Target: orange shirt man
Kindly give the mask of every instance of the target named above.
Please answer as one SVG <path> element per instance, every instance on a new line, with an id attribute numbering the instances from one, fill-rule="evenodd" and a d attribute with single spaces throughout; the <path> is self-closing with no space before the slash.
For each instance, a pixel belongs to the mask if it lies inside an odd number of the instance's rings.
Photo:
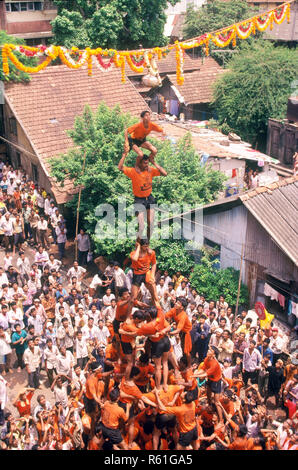
<path id="1" fill-rule="evenodd" d="M 160 126 L 150 121 L 147 127 L 145 127 L 144 123 L 145 122 L 141 121 L 140 122 L 133 125 L 128 128 L 127 131 L 130 135 L 132 139 L 142 140 L 146 138 L 151 132 L 152 131 L 161 132 L 162 134 L 163 130 Z"/>
<path id="2" fill-rule="evenodd" d="M 181 342 L 182 347 L 185 354 L 189 355 L 192 349 L 192 343 L 190 333 L 192 326 L 191 322 L 188 317 L 184 309 L 187 304 L 185 298 L 177 297 L 175 306 L 166 313 L 166 319 L 173 319 L 176 324 L 176 329 L 169 334 L 173 335 L 180 334 Z"/>
<path id="3" fill-rule="evenodd" d="M 140 255 L 137 261 L 133 260 L 132 256 L 135 250 L 129 254 L 132 260 L 132 268 L 134 272 L 134 274 L 136 274 L 140 275 L 145 274 L 150 270 L 150 266 L 156 264 L 156 256 L 155 251 L 150 249 L 144 253 L 143 252 L 141 257 Z"/>

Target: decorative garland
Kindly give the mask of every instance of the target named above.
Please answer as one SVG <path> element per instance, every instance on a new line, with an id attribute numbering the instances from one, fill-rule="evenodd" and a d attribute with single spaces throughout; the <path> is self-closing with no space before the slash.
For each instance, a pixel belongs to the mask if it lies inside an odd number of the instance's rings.
<path id="1" fill-rule="evenodd" d="M 130 69 L 136 73 L 143 73 L 146 66 L 149 74 L 160 78 L 158 72 L 155 57 L 160 60 L 175 48 L 177 84 L 181 86 L 184 82 L 183 68 L 184 62 L 184 51 L 197 47 L 202 47 L 206 56 L 209 56 L 209 45 L 211 40 L 219 48 L 227 47 L 231 43 L 234 48 L 236 45 L 237 37 L 245 41 L 251 34 L 255 34 L 256 30 L 265 31 L 269 26 L 272 30 L 275 23 L 279 25 L 286 20 L 290 23 L 290 4 L 296 0 L 291 0 L 274 9 L 217 31 L 205 34 L 199 37 L 162 47 L 156 47 L 152 49 L 135 51 L 119 51 L 112 49 L 104 49 L 100 48 L 92 49 L 88 47 L 84 50 L 73 47 L 69 50 L 61 46 L 44 46 L 32 47 L 25 45 L 6 44 L 2 46 L 3 71 L 5 75 L 9 75 L 9 60 L 20 70 L 27 73 L 37 73 L 45 68 L 54 60 L 59 57 L 62 63 L 71 69 L 78 69 L 87 66 L 89 76 L 92 76 L 93 63 L 103 72 L 109 71 L 113 63 L 116 67 L 121 69 L 121 80 L 125 83 L 125 63 L 129 65 Z M 23 65 L 14 53 L 17 52 L 25 57 L 43 57 L 46 59 L 34 68 Z M 105 62 L 102 57 L 110 57 L 109 61 Z"/>

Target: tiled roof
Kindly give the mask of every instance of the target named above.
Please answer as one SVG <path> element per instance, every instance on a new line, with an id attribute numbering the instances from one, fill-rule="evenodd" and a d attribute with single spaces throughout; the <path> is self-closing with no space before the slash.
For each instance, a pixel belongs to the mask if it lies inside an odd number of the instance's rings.
<path id="1" fill-rule="evenodd" d="M 212 99 L 212 86 L 219 74 L 226 72 L 213 58 L 209 57 L 200 65 L 199 70 L 187 73 L 184 74 L 184 84 L 180 86 L 177 85 L 176 75 L 168 75 L 168 77 L 172 83 L 176 86 L 180 93 L 183 97 L 186 104 L 201 103 L 209 103 Z"/>
<path id="2" fill-rule="evenodd" d="M 49 67 L 37 74 L 33 75 L 29 83 L 11 83 L 5 85 L 5 96 L 14 113 L 16 118 L 25 131 L 37 154 L 48 174 L 50 173 L 49 158 L 67 151 L 74 144 L 65 131 L 73 127 L 75 116 L 82 113 L 85 104 L 89 104 L 94 111 L 102 100 L 110 107 L 120 104 L 122 111 L 129 112 L 133 115 L 139 115 L 141 111 L 148 108 L 146 103 L 131 82 L 127 79 L 125 84 L 121 83 L 121 71 L 113 67 L 109 72 L 102 72 L 98 69 L 94 69 L 92 78 L 88 77 L 86 68 L 75 70 L 69 69 L 62 65 Z M 53 184 L 53 191 L 58 203 L 63 203 L 71 197 L 73 187 L 70 183 L 59 189 L 57 185 Z"/>
<path id="3" fill-rule="evenodd" d="M 171 50 L 166 57 L 156 61 L 159 72 L 161 75 L 169 73 L 174 73 L 177 67 L 176 62 L 175 50 Z M 186 52 L 184 55 L 184 71 L 191 71 L 199 69 L 201 64 L 201 59 L 192 59 Z M 127 66 L 127 70 L 126 71 L 128 76 L 136 76 L 145 75 L 147 72 L 145 68 L 143 74 L 138 74 L 133 71 Z"/>
<path id="4" fill-rule="evenodd" d="M 240 197 L 241 201 L 273 239 L 277 245 L 281 248 L 294 263 L 298 267 L 298 203 L 298 175 L 268 185 L 265 187 L 260 187 L 246 193 Z"/>

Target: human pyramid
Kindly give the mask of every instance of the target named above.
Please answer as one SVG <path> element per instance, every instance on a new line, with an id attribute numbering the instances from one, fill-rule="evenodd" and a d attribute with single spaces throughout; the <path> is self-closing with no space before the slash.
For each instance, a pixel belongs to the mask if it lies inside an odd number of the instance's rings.
<path id="1" fill-rule="evenodd" d="M 60 272 L 61 262 L 47 254 L 47 233 L 40 224 L 40 233 L 44 246 L 37 248 L 35 261 L 31 267 L 24 253 L 20 252 L 17 271 L 8 252 L 4 271 L 0 266 L 1 302 L 0 323 L 0 441 L 2 449 L 11 450 L 197 450 L 294 450 L 298 447 L 296 429 L 298 386 L 298 367 L 293 363 L 283 364 L 280 332 L 275 328 L 262 329 L 259 321 L 250 318 L 246 310 L 235 318 L 224 296 L 208 302 L 191 287 L 188 280 L 179 271 L 171 278 L 166 271 L 159 277 L 155 252 L 150 247 L 154 216 L 152 189 L 152 177 L 167 176 L 166 171 L 155 162 L 156 148 L 146 141 L 146 136 L 153 130 L 164 134 L 163 129 L 151 122 L 149 113 L 144 111 L 140 122 L 125 131 L 125 149 L 117 168 L 131 179 L 136 204 L 142 205 L 144 210 L 137 211 L 138 229 L 136 245 L 129 257 L 131 267 L 126 274 L 117 262 L 111 262 L 102 274 L 96 274 L 86 291 L 82 284 L 86 271 L 76 260 L 67 273 L 69 285 L 64 287 Z M 4 411 L 7 401 L 4 394 L 10 379 L 12 349 L 16 351 L 18 374 L 25 366 L 28 376 L 29 387 L 19 393 L 12 405 L 20 417 Z M 52 404 L 43 393 L 37 395 L 37 405 L 32 407 L 32 399 L 40 384 L 40 374 L 44 370 L 54 399 Z M 268 411 L 267 402 L 272 395 L 275 399 L 275 407 L 288 413 L 284 423 L 276 421 Z M 77 241 L 82 264 L 90 247 L 87 236 L 82 230 Z M 123 165 L 130 149 L 137 154 L 136 165 L 132 169 Z M 66 228 L 59 223 L 56 230 L 58 246 L 65 237 Z M 96 288 L 105 289 L 105 295 L 99 300 Z M 147 217 L 147 237 L 143 238 L 145 213 Z M 144 148 L 151 152 L 148 158 L 143 152 Z M 3 227 L 8 224 L 4 215 Z M 9 235 L 3 234 L 8 244 Z M 30 194 L 35 194 L 30 184 Z"/>

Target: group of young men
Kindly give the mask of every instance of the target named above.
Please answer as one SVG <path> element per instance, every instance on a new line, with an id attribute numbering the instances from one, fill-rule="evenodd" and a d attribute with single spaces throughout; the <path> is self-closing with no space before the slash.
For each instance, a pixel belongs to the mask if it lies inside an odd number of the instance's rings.
<path id="1" fill-rule="evenodd" d="M 139 218 L 140 225 L 137 241 L 129 257 L 130 266 L 125 272 L 117 262 L 111 262 L 104 271 L 95 275 L 89 286 L 84 284 L 86 269 L 75 261 L 63 280 L 60 261 L 41 247 L 37 249 L 35 261 L 31 264 L 23 252 L 0 270 L 0 361 L 2 373 L 0 377 L 0 442 L 2 450 L 207 450 L 297 450 L 297 425 L 298 371 L 295 361 L 284 362 L 281 332 L 274 327 L 263 330 L 257 318 L 244 311 L 236 317 L 224 296 L 214 300 L 207 300 L 190 285 L 188 278 L 179 272 L 172 275 L 158 270 L 155 252 L 150 247 L 150 240 L 142 238 L 144 219 Z M 132 180 L 134 194 L 146 207 L 150 223 L 152 177 L 167 174 L 154 160 L 156 149 L 144 140 L 151 130 L 163 131 L 150 123 L 150 116 L 145 112 L 140 123 L 125 133 L 125 151 L 118 167 Z M 11 404 L 6 400 L 10 378 L 25 368 L 29 386 L 21 391 Z M 135 168 L 124 167 L 124 161 L 131 147 L 139 156 Z M 282 421 L 273 419 L 273 395 L 275 408 L 288 417 Z M 152 168 L 140 149 L 145 147 L 151 151 Z M 16 270 L 13 264 L 29 266 L 27 278 L 21 269 Z M 91 248 L 87 243 L 82 243 L 85 253 Z"/>

